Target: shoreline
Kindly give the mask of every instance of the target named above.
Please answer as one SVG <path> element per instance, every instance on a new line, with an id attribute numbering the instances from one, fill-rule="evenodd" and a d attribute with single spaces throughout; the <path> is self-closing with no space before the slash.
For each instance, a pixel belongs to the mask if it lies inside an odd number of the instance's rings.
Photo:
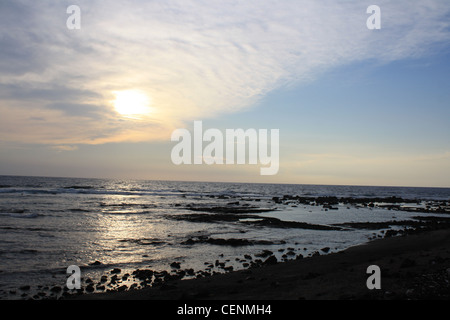
<path id="1" fill-rule="evenodd" d="M 450 228 L 437 230 L 423 231 L 412 234 L 373 240 L 365 244 L 352 247 L 340 252 L 289 261 L 195 279 L 183 280 L 174 280 L 157 286 L 120 292 L 99 293 L 67 297 L 67 299 L 96 300 L 292 300 L 305 299 L 309 300 L 392 299 L 450 299 Z M 381 290 L 368 290 L 366 283 L 368 277 L 367 268 L 373 264 L 381 268 Z"/>

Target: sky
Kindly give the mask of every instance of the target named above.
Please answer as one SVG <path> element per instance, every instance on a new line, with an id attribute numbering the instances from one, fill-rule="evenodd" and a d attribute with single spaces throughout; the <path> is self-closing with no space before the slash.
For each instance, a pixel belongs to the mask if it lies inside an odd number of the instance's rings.
<path id="1" fill-rule="evenodd" d="M 61 1 L 4 0 L 0 2 L 0 175 L 19 175 L 140 179 L 315 184 L 450 187 L 450 2 L 442 0 L 351 1 L 185 0 L 159 1 L 138 0 L 120 1 L 81 0 Z M 261 165 L 173 165 L 170 151 L 177 143 L 170 140 L 173 130 L 184 128 L 192 131 L 194 121 L 202 121 L 204 129 L 280 129 L 279 172 L 272 176 L 260 176 Z M 375 3 L 381 10 L 381 30 L 368 30 L 366 22 L 371 15 L 366 9 Z M 66 24 L 74 12 L 66 12 L 71 4 L 80 7 L 80 29 L 69 29 Z"/>

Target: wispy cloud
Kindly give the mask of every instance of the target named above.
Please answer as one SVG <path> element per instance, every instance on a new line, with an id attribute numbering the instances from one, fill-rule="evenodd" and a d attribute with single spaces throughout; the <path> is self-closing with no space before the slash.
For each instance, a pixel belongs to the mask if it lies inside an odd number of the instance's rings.
<path id="1" fill-rule="evenodd" d="M 82 11 L 82 30 L 67 30 L 65 9 L 74 1 L 1 1 L 0 8 L 0 133 L 3 140 L 53 143 L 59 145 L 124 141 L 143 141 L 168 137 L 171 130 L 187 121 L 217 116 L 251 107 L 265 95 L 280 87 L 314 80 L 327 70 L 355 62 L 369 60 L 381 63 L 426 55 L 450 39 L 449 21 L 450 5 L 447 1 L 377 1 L 382 10 L 382 29 L 374 32 L 366 28 L 368 1 L 191 1 L 185 0 L 163 1 L 77 1 Z M 140 89 L 151 97 L 154 112 L 150 118 L 138 122 L 121 119 L 112 107 L 113 91 Z"/>

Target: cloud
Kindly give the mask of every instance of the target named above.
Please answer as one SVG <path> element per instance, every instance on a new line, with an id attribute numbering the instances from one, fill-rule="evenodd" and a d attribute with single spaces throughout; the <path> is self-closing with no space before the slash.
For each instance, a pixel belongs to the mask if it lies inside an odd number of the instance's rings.
<path id="1" fill-rule="evenodd" d="M 172 130 L 188 121 L 209 118 L 250 108 L 265 95 L 281 87 L 312 81 L 328 70 L 355 62 L 372 61 L 383 63 L 422 56 L 434 52 L 450 39 L 449 24 L 450 3 L 430 0 L 413 3 L 406 1 L 377 1 L 382 11 L 382 30 L 370 31 L 366 27 L 368 1 L 221 1 L 215 0 L 191 1 L 185 0 L 161 1 L 78 1 L 82 16 L 81 30 L 67 30 L 66 25 L 68 1 L 38 1 L 18 1 L 2 2 L 0 12 L 0 77 L 1 105 L 0 134 L 6 140 L 62 144 L 152 140 L 167 138 Z M 113 91 L 140 89 L 151 97 L 155 113 L 144 123 L 121 119 L 114 111 L 112 105 Z M 45 118 L 46 122 L 34 120 L 30 116 Z M 61 121 L 61 111 L 66 118 Z M 15 125 L 5 125 L 13 120 Z"/>
<path id="2" fill-rule="evenodd" d="M 55 145 L 57 146 L 53 146 L 50 148 L 59 152 L 68 151 L 73 151 L 78 150 L 78 148 L 77 146 L 61 145 Z"/>

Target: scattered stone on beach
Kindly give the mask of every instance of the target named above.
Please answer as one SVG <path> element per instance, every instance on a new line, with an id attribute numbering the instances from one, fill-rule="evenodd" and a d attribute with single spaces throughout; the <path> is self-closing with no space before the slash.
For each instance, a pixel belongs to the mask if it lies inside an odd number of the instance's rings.
<path id="1" fill-rule="evenodd" d="M 111 274 L 120 274 L 121 273 L 121 269 L 117 268 L 113 268 L 115 269 L 111 270 Z"/>
<path id="2" fill-rule="evenodd" d="M 125 285 L 123 285 L 118 288 L 117 289 L 118 293 L 119 292 L 125 291 L 129 288 Z"/>
<path id="3" fill-rule="evenodd" d="M 24 285 L 26 286 L 21 286 L 19 289 L 23 291 L 27 291 L 31 289 L 32 288 L 28 285 Z"/>
<path id="4" fill-rule="evenodd" d="M 265 258 L 273 254 L 273 252 L 269 250 L 264 250 L 260 253 L 254 255 L 257 257 Z"/>
<path id="5" fill-rule="evenodd" d="M 263 263 L 263 265 L 272 265 L 278 263 L 278 262 L 277 258 L 273 255 L 272 255 L 266 259 Z"/>
<path id="6" fill-rule="evenodd" d="M 178 262 L 174 262 L 170 264 L 170 268 L 171 267 L 175 269 L 179 269 L 180 267 L 180 263 Z"/>
<path id="7" fill-rule="evenodd" d="M 96 289 L 99 291 L 105 291 L 105 289 L 106 289 L 104 285 L 99 285 L 95 287 L 97 288 Z"/>
<path id="8" fill-rule="evenodd" d="M 214 245 L 229 246 L 237 247 L 240 246 L 265 245 L 270 245 L 275 243 L 265 240 L 256 240 L 242 239 L 232 238 L 228 239 L 216 238 L 212 238 L 205 236 L 200 236 L 198 237 L 190 238 L 180 243 L 183 245 L 192 245 L 200 243 L 205 243 Z"/>
<path id="9" fill-rule="evenodd" d="M 87 291 L 85 292 L 91 293 L 95 291 L 94 285 L 92 283 L 88 285 L 85 290 Z"/>
<path id="10" fill-rule="evenodd" d="M 95 261 L 95 262 L 88 264 L 91 266 L 98 266 L 103 264 L 99 261 Z"/>
<path id="11" fill-rule="evenodd" d="M 324 247 L 326 248 L 322 248 L 321 251 L 325 253 L 328 253 L 330 251 L 330 247 Z"/>
<path id="12" fill-rule="evenodd" d="M 51 288 L 50 291 L 54 293 L 60 293 L 62 290 L 63 289 L 59 286 L 55 286 Z"/>

